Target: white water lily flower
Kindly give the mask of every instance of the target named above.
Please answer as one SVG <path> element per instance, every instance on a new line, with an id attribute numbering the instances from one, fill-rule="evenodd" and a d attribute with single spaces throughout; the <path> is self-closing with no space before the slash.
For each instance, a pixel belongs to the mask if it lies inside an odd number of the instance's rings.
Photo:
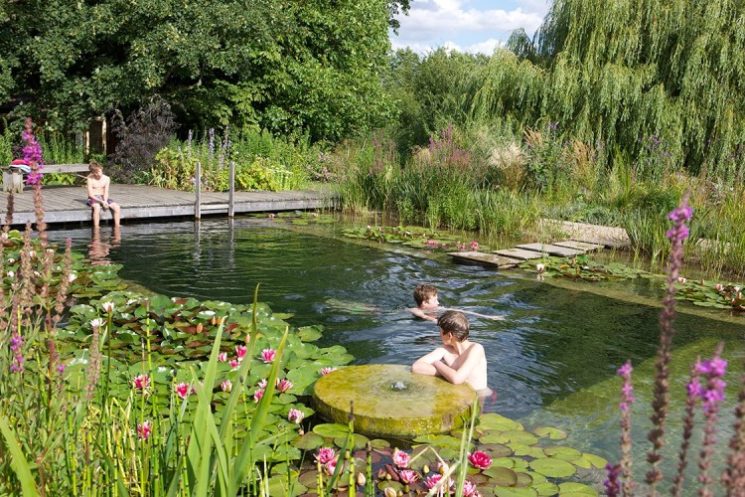
<path id="1" fill-rule="evenodd" d="M 536 271 L 539 273 L 543 273 L 545 270 L 545 266 L 543 263 L 540 263 L 536 264 Z"/>
<path id="2" fill-rule="evenodd" d="M 68 277 L 68 281 L 71 283 L 74 282 L 77 277 L 78 276 L 74 273 L 69 273 Z"/>
<path id="3" fill-rule="evenodd" d="M 199 313 L 207 316 L 214 316 L 215 314 L 215 312 L 211 310 L 204 310 Z"/>
<path id="4" fill-rule="evenodd" d="M 13 271 L 8 271 L 7 274 L 8 278 L 14 278 L 15 274 Z"/>
<path id="5" fill-rule="evenodd" d="M 15 259 L 11 258 L 10 258 L 7 260 L 8 264 L 13 264 L 15 261 Z"/>
<path id="6" fill-rule="evenodd" d="M 115 304 L 112 302 L 104 302 L 102 305 L 103 310 L 108 313 L 113 313 L 113 312 L 115 308 Z"/>
<path id="7" fill-rule="evenodd" d="M 90 323 L 93 328 L 98 328 L 100 327 L 104 324 L 104 320 L 101 318 L 95 318 L 97 319 L 93 319 Z"/>

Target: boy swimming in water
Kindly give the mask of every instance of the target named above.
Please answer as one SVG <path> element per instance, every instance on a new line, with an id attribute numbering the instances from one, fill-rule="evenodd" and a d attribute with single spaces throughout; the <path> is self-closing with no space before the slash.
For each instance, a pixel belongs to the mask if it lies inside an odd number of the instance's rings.
<path id="1" fill-rule="evenodd" d="M 437 288 L 432 285 L 426 284 L 421 284 L 416 286 L 413 294 L 417 307 L 407 309 L 415 316 L 421 319 L 437 322 L 439 313 L 454 309 L 449 309 L 440 307 Z M 469 311 L 459 310 L 460 312 L 482 318 L 496 320 L 502 320 L 505 318 L 500 315 L 485 315 Z"/>
<path id="2" fill-rule="evenodd" d="M 468 383 L 482 398 L 490 396 L 493 392 L 487 387 L 487 363 L 483 346 L 468 340 L 470 328 L 468 320 L 464 314 L 458 311 L 446 311 L 437 321 L 443 346 L 438 348 L 417 360 L 412 366 L 412 373 L 434 376 L 439 376 L 454 384 Z"/>

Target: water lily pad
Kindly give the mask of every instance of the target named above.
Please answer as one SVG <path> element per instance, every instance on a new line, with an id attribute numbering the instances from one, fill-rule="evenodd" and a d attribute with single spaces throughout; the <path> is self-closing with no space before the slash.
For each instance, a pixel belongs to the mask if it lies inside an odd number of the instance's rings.
<path id="1" fill-rule="evenodd" d="M 325 424 L 320 424 L 313 427 L 313 432 L 323 437 L 334 438 L 346 436 L 349 431 L 348 426 L 336 423 L 323 423 Z"/>
<path id="2" fill-rule="evenodd" d="M 575 466 L 565 460 L 554 458 L 545 458 L 541 459 L 535 459 L 529 463 L 531 469 L 545 476 L 555 478 L 561 478 L 573 475 L 576 471 Z"/>
<path id="3" fill-rule="evenodd" d="M 502 431 L 486 431 L 479 439 L 480 443 L 487 444 L 505 444 L 509 442 L 509 437 Z"/>
<path id="4" fill-rule="evenodd" d="M 527 456 L 535 458 L 541 458 L 546 456 L 542 448 L 519 444 L 510 444 L 510 446 L 514 452 L 515 455 L 520 456 Z"/>
<path id="5" fill-rule="evenodd" d="M 369 440 L 366 436 L 359 434 L 354 433 L 351 443 L 350 449 L 354 450 L 364 448 Z M 334 443 L 337 447 L 341 448 L 345 448 L 346 439 L 346 435 L 341 437 L 334 437 Z"/>
<path id="6" fill-rule="evenodd" d="M 522 488 L 504 487 L 496 486 L 495 489 L 495 495 L 498 497 L 538 497 L 537 493 L 534 489 L 530 488 Z"/>
<path id="7" fill-rule="evenodd" d="M 315 433 L 309 432 L 297 438 L 293 443 L 294 446 L 302 450 L 314 450 L 323 446 L 324 444 L 324 438 Z"/>
<path id="8" fill-rule="evenodd" d="M 531 486 L 533 482 L 533 478 L 528 473 L 522 472 L 517 472 L 517 481 L 514 486 L 517 487 L 527 487 Z"/>
<path id="9" fill-rule="evenodd" d="M 542 438 L 548 438 L 552 440 L 561 440 L 566 438 L 567 436 L 566 432 L 555 427 L 543 426 L 544 427 L 539 427 L 534 430 L 534 433 L 538 436 Z"/>
<path id="10" fill-rule="evenodd" d="M 578 459 L 582 456 L 581 452 L 573 448 L 567 447 L 557 446 L 559 447 L 549 447 L 544 449 L 544 452 L 547 456 L 568 461 L 572 461 Z"/>
<path id="11" fill-rule="evenodd" d="M 315 341 L 321 338 L 322 334 L 321 330 L 316 326 L 307 326 L 298 328 L 296 335 L 303 341 L 308 342 Z"/>
<path id="12" fill-rule="evenodd" d="M 479 421 L 479 425 L 482 429 L 491 430 L 499 430 L 503 431 L 512 430 L 523 430 L 523 425 L 518 422 L 495 413 L 488 413 L 481 416 Z"/>
<path id="13" fill-rule="evenodd" d="M 497 466 L 484 470 L 483 474 L 490 477 L 493 483 L 497 485 L 497 486 L 508 487 L 514 486 L 517 482 L 517 475 L 515 471 L 506 467 L 501 467 Z"/>
<path id="14" fill-rule="evenodd" d="M 590 462 L 593 467 L 599 469 L 605 468 L 609 461 L 601 457 L 594 454 L 588 453 L 582 453 L 582 457 Z"/>
<path id="15" fill-rule="evenodd" d="M 492 466 L 495 467 L 501 467 L 512 468 L 514 465 L 514 459 L 510 457 L 499 457 L 492 460 Z"/>
<path id="16" fill-rule="evenodd" d="M 508 456 L 513 454 L 513 449 L 505 445 L 499 444 L 483 444 L 479 446 L 479 450 L 483 451 L 489 455 L 493 458 L 503 457 Z"/>
<path id="17" fill-rule="evenodd" d="M 568 496 L 570 494 L 574 494 L 573 497 L 577 497 L 581 495 L 592 497 L 597 497 L 598 493 L 595 489 L 587 485 L 582 483 L 572 482 L 567 482 L 559 484 L 559 493 L 560 497 Z"/>
<path id="18" fill-rule="evenodd" d="M 549 482 L 544 482 L 542 483 L 534 484 L 532 487 L 537 493 L 539 497 L 550 497 L 555 495 L 559 493 L 559 488 L 556 484 Z"/>
<path id="19" fill-rule="evenodd" d="M 390 443 L 386 440 L 380 439 L 372 439 L 370 442 L 372 448 L 375 449 L 379 449 L 386 448 L 390 447 Z"/>

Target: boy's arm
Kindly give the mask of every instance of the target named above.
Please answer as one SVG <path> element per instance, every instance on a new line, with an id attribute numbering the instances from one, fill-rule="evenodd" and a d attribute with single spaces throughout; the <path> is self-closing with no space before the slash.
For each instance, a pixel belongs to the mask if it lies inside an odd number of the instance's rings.
<path id="1" fill-rule="evenodd" d="M 506 318 L 502 315 L 486 315 L 474 312 L 461 309 L 443 309 L 446 311 L 451 310 L 460 312 L 465 314 L 472 315 L 476 317 L 494 320 L 503 320 Z"/>
<path id="2" fill-rule="evenodd" d="M 414 316 L 419 318 L 436 322 L 437 318 L 433 316 L 427 314 L 422 311 L 421 309 L 417 308 L 409 308 L 409 310 Z"/>
<path id="3" fill-rule="evenodd" d="M 440 347 L 418 359 L 412 366 L 412 373 L 421 374 L 432 376 L 437 376 L 437 371 L 432 364 L 441 361 L 445 354 L 444 348 Z"/>
<path id="4" fill-rule="evenodd" d="M 102 203 L 107 206 L 108 206 L 109 191 L 110 180 L 108 176 L 104 176 L 103 195 L 103 201 Z"/>
<path id="5" fill-rule="evenodd" d="M 438 361 L 432 364 L 438 374 L 454 384 L 460 384 L 464 383 L 478 363 L 480 358 L 484 356 L 485 352 L 480 344 L 475 344 L 471 346 L 475 349 L 469 351 L 468 356 L 462 365 L 457 370 L 450 367 L 442 361 Z"/>

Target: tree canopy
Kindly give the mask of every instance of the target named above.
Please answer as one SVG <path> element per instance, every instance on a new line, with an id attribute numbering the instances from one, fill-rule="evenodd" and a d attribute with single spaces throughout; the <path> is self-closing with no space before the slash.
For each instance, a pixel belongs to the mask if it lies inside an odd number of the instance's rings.
<path id="1" fill-rule="evenodd" d="M 32 0 L 3 2 L 0 9 L 0 105 L 9 110 L 21 104 L 50 123 L 67 127 L 84 124 L 88 118 L 116 108 L 131 109 L 156 93 L 170 102 L 183 124 L 200 128 L 231 123 L 238 126 L 258 125 L 275 132 L 307 132 L 315 139 L 337 139 L 356 129 L 379 124 L 388 112 L 380 75 L 386 64 L 389 25 L 395 27 L 394 13 L 408 9 L 408 1 L 369 0 L 361 3 L 355 0 L 204 0 L 196 3 L 179 0 L 104 0 L 98 1 Z"/>

